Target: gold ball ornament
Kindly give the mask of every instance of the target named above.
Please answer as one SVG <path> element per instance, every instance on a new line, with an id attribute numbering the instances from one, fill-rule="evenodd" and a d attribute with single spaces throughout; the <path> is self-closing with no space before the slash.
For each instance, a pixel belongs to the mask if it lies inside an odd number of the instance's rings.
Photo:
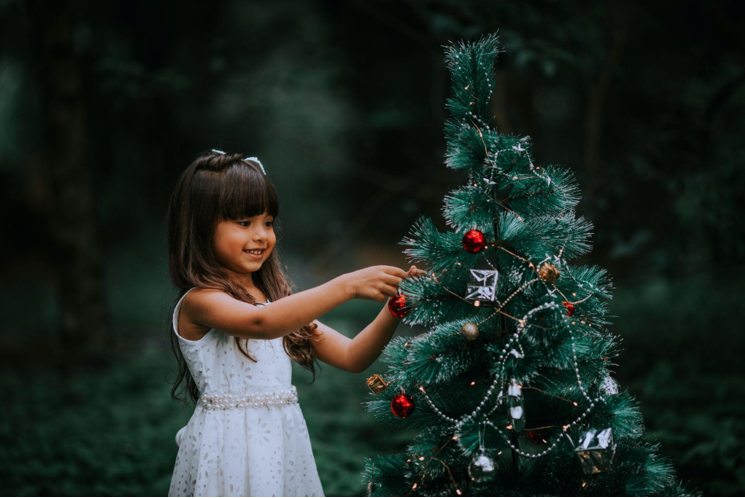
<path id="1" fill-rule="evenodd" d="M 478 337 L 479 333 L 479 329 L 477 325 L 473 323 L 469 322 L 462 326 L 461 331 L 460 331 L 464 338 L 469 341 L 473 341 Z"/>
<path id="2" fill-rule="evenodd" d="M 539 273 L 540 278 L 545 282 L 551 284 L 555 283 L 559 277 L 561 272 L 558 271 L 552 264 L 546 263 L 540 268 Z"/>

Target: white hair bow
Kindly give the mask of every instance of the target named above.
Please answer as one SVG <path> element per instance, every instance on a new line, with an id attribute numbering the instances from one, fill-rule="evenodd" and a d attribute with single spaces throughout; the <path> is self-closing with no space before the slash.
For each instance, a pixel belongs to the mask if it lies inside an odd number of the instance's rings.
<path id="1" fill-rule="evenodd" d="M 262 163 L 261 162 L 257 157 L 248 157 L 243 159 L 247 161 L 250 160 L 255 161 L 260 167 L 266 177 L 266 173 Z M 212 152 L 217 153 L 223 155 L 225 154 L 225 152 L 217 149 L 212 149 Z"/>

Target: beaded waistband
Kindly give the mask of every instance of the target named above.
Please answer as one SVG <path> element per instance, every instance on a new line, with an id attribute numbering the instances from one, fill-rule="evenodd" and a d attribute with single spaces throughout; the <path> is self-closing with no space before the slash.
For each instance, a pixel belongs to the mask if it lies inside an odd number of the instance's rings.
<path id="1" fill-rule="evenodd" d="M 199 402 L 206 410 L 224 410 L 233 409 L 278 406 L 293 404 L 298 402 L 297 392 L 294 385 L 289 389 L 271 391 L 241 394 L 232 394 L 219 392 L 209 393 L 205 393 L 200 397 Z"/>

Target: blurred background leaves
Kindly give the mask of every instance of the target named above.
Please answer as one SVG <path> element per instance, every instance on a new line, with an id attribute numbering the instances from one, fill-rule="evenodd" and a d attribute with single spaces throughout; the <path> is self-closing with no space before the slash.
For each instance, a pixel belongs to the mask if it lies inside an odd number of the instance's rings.
<path id="1" fill-rule="evenodd" d="M 499 30 L 502 45 L 492 106 L 499 131 L 532 136 L 536 163 L 565 165 L 575 170 L 584 194 L 577 213 L 594 222 L 594 251 L 582 262 L 607 267 L 617 287 L 610 308 L 625 349 L 618 361 L 618 380 L 639 398 L 651 436 L 674 461 L 680 476 L 706 495 L 738 495 L 745 491 L 742 323 L 736 312 L 743 298 L 745 168 L 745 52 L 743 7 L 737 2 L 652 1 L 594 5 L 576 1 L 411 0 L 403 1 L 219 1 L 208 3 L 67 0 L 38 1 L 0 0 L 0 312 L 1 395 L 7 410 L 0 424 L 0 481 L 8 495 L 164 495 L 177 451 L 173 438 L 192 413 L 168 398 L 176 364 L 168 347 L 168 322 L 176 293 L 168 280 L 163 219 L 168 196 L 180 172 L 203 150 L 214 148 L 259 156 L 281 195 L 278 250 L 299 290 L 373 263 L 407 267 L 399 243 L 419 214 L 429 214 L 445 230 L 440 211 L 444 195 L 466 181 L 443 165 L 445 102 L 450 86 L 441 46 Z M 359 376 L 326 367 L 315 385 L 298 369 L 295 376 L 326 495 L 362 495 L 363 456 L 398 451 L 412 436 L 379 426 L 360 404 L 368 397 L 363 379 L 383 368 L 378 363 Z M 349 302 L 323 320 L 351 337 L 377 315 L 377 303 Z M 421 333 L 401 325 L 400 334 Z"/>

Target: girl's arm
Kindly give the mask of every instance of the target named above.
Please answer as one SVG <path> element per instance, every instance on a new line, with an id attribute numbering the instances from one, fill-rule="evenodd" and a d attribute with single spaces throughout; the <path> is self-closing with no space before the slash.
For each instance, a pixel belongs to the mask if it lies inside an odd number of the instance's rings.
<path id="1" fill-rule="evenodd" d="M 345 274 L 321 285 L 283 298 L 273 302 L 270 306 L 258 307 L 236 299 L 221 291 L 209 289 L 198 289 L 189 293 L 183 302 L 182 311 L 187 319 L 198 326 L 214 328 L 226 334 L 240 337 L 267 340 L 284 336 L 306 325 L 336 307 L 353 298 L 369 299 L 384 302 L 387 298 L 396 294 L 398 285 L 407 274 L 402 269 L 389 266 L 375 266 Z"/>
<path id="2" fill-rule="evenodd" d="M 385 346 L 389 342 L 401 319 L 391 314 L 386 305 L 371 323 L 353 339 L 348 338 L 330 327 L 316 320 L 318 328 L 313 340 L 313 346 L 316 357 L 321 361 L 343 370 L 358 373 L 368 368 L 380 355 Z M 413 265 L 406 276 L 411 276 L 426 273 L 422 270 L 418 270 Z"/>

